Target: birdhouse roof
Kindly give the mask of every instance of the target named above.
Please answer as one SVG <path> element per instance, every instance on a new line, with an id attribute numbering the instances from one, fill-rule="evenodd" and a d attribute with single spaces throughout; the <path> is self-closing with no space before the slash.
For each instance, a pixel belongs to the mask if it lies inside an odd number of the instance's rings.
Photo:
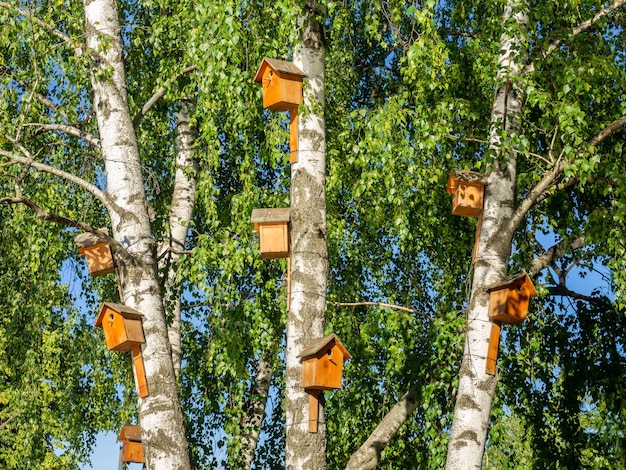
<path id="1" fill-rule="evenodd" d="M 277 59 L 268 58 L 264 58 L 255 76 L 254 80 L 256 83 L 260 83 L 264 74 L 265 70 L 268 66 L 273 70 L 281 74 L 291 75 L 296 77 L 301 78 L 306 76 L 296 65 L 291 62 L 286 61 Z"/>
<path id="2" fill-rule="evenodd" d="M 128 441 L 141 442 L 141 433 L 140 426 L 136 425 L 123 425 L 117 440 L 122 441 Z"/>
<path id="3" fill-rule="evenodd" d="M 290 208 L 266 208 L 262 209 L 253 209 L 251 216 L 251 222 L 256 224 L 261 223 L 268 223 L 289 222 L 290 218 Z"/>
<path id="4" fill-rule="evenodd" d="M 90 232 L 87 232 L 79 234 L 74 238 L 76 248 L 83 248 L 97 244 L 104 241 L 102 238 L 95 234 Z M 108 231 L 106 228 L 102 228 L 97 231 L 104 233 L 102 234 L 108 235 Z"/>
<path id="5" fill-rule="evenodd" d="M 132 319 L 141 319 L 143 316 L 143 314 L 132 308 L 122 304 L 108 302 L 104 302 L 102 306 L 95 324 L 96 327 L 101 327 L 103 318 L 106 313 L 107 309 L 111 309 L 125 318 Z"/>
<path id="6" fill-rule="evenodd" d="M 500 290 L 506 288 L 516 288 L 520 286 L 525 285 L 529 292 L 531 297 L 538 295 L 527 273 L 523 272 L 518 274 L 508 276 L 502 279 L 502 280 L 487 287 L 486 286 L 486 291 L 489 292 Z"/>
<path id="7" fill-rule="evenodd" d="M 487 180 L 486 175 L 480 174 L 482 173 L 467 170 L 453 169 L 450 173 L 448 181 L 447 192 L 453 194 L 459 182 L 470 183 L 468 184 L 485 185 Z"/>
<path id="8" fill-rule="evenodd" d="M 349 359 L 352 357 L 345 347 L 341 342 L 336 334 L 332 334 L 315 340 L 309 343 L 297 357 L 305 358 L 316 354 L 326 347 L 332 343 L 340 349 L 345 359 Z"/>

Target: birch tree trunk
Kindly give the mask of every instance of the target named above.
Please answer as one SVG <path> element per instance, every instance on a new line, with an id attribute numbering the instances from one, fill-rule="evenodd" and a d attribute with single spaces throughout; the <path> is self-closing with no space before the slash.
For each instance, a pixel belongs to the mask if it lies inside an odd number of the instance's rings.
<path id="1" fill-rule="evenodd" d="M 195 171 L 197 167 L 193 158 L 192 149 L 195 140 L 195 136 L 190 124 L 190 114 L 194 108 L 191 103 L 181 101 L 179 110 L 175 114 L 176 132 L 176 166 L 174 186 L 169 214 L 168 230 L 160 250 L 161 267 L 165 273 L 164 291 L 165 303 L 168 319 L 168 333 L 169 341 L 172 351 L 172 359 L 176 376 L 179 376 L 182 358 L 181 333 L 181 297 L 176 288 L 176 266 L 184 249 L 190 222 L 193 214 L 195 197 L 196 182 Z"/>
<path id="2" fill-rule="evenodd" d="M 501 131 L 505 129 L 510 135 L 518 132 L 522 105 L 520 94 L 511 80 L 519 73 L 523 33 L 526 22 L 525 5 L 519 0 L 509 0 L 503 13 L 503 24 L 507 25 L 512 18 L 515 25 L 510 29 L 515 32 L 502 34 L 499 60 L 498 85 L 492 109 L 492 132 L 490 138 L 491 150 L 494 154 L 494 167 L 488 178 L 485 190 L 484 205 L 470 300 L 467 310 L 467 330 L 463 358 L 459 375 L 460 380 L 447 456 L 446 468 L 464 470 L 481 468 L 493 398 L 498 378 L 485 373 L 486 362 L 491 326 L 488 315 L 489 294 L 485 291 L 485 287 L 498 281 L 507 275 L 512 239 L 515 228 L 511 222 L 514 209 L 517 153 L 510 143 L 501 140 Z"/>
<path id="3" fill-rule="evenodd" d="M 92 79 L 93 104 L 97 119 L 105 165 L 107 193 L 112 209 L 110 213 L 113 236 L 127 251 L 133 260 L 120 262 L 119 278 L 125 304 L 144 314 L 143 327 L 146 342 L 143 347 L 143 357 L 150 396 L 139 400 L 139 415 L 147 469 L 190 469 L 188 449 L 169 342 L 163 300 L 158 280 L 155 242 L 152 237 L 137 142 L 128 106 L 118 13 L 115 0 L 84 0 L 87 46 L 94 51 L 95 63 Z"/>
<path id="4" fill-rule="evenodd" d="M 325 49 L 322 26 L 314 19 L 315 13 L 311 7 L 303 19 L 301 40 L 294 52 L 294 63 L 306 74 L 304 98 L 305 111 L 299 120 L 298 161 L 291 166 L 291 296 L 287 327 L 285 404 L 286 418 L 286 468 L 293 470 L 323 470 L 326 466 L 325 449 L 326 443 L 323 401 L 320 399 L 319 425 L 317 433 L 308 433 L 309 396 L 301 386 L 301 375 L 302 367 L 298 355 L 310 341 L 323 336 L 324 332 L 328 263 L 326 236 L 326 210 L 325 187 L 326 153 L 324 109 L 325 103 L 324 79 L 325 59 Z"/>

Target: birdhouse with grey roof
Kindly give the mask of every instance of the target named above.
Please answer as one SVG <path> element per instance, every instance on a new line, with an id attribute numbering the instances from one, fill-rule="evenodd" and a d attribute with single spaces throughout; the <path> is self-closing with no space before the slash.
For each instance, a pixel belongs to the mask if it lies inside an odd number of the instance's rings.
<path id="1" fill-rule="evenodd" d="M 105 275 L 114 272 L 115 268 L 112 253 L 108 244 L 100 237 L 94 233 L 86 232 L 75 237 L 75 244 L 81 256 L 85 256 L 90 274 L 93 277 Z M 106 229 L 100 230 L 106 233 Z"/>
<path id="2" fill-rule="evenodd" d="M 251 216 L 251 221 L 254 225 L 254 231 L 259 234 L 261 258 L 266 259 L 287 258 L 289 255 L 289 243 L 290 233 L 289 229 L 290 213 L 290 208 L 272 208 L 268 209 L 253 209 Z"/>
<path id="3" fill-rule="evenodd" d="M 505 324 L 521 323 L 526 319 L 529 306 L 529 301 L 531 297 L 535 297 L 537 293 L 529 277 L 526 273 L 522 273 L 506 277 L 501 281 L 487 287 L 486 290 L 489 294 L 489 318 L 493 321 Z"/>
<path id="4" fill-rule="evenodd" d="M 329 390 L 341 388 L 342 382 L 342 376 L 343 362 L 351 358 L 350 354 L 335 334 L 332 334 L 327 336 L 317 339 L 308 344 L 298 356 L 301 358 L 302 366 L 302 387 L 306 389 L 321 390 Z"/>

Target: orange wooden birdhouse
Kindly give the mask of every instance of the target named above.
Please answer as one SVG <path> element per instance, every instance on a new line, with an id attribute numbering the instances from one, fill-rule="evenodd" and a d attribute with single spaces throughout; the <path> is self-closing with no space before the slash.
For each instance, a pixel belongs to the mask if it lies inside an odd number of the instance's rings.
<path id="1" fill-rule="evenodd" d="M 144 463 L 144 454 L 141 439 L 141 435 L 140 426 L 134 425 L 123 425 L 117 440 L 122 441 L 121 458 L 121 462 Z"/>
<path id="2" fill-rule="evenodd" d="M 537 293 L 529 277 L 526 273 L 522 273 L 513 276 L 509 276 L 497 283 L 490 286 L 485 290 L 490 294 L 489 301 L 489 318 L 493 321 L 506 324 L 511 324 L 523 322 L 527 317 L 530 298 L 536 296 Z"/>
<path id="3" fill-rule="evenodd" d="M 142 325 L 142 319 L 143 315 L 139 312 L 122 304 L 105 302 L 102 306 L 94 326 L 103 328 L 107 347 L 109 350 L 124 351 L 130 351 L 134 346 L 138 346 L 145 343 Z"/>
<path id="4" fill-rule="evenodd" d="M 263 107 L 275 111 L 287 111 L 295 108 L 303 102 L 302 97 L 302 80 L 305 75 L 297 66 L 292 63 L 287 61 L 269 58 L 264 58 L 255 76 L 254 81 L 262 84 L 263 96 Z"/>
<path id="5" fill-rule="evenodd" d="M 477 172 L 462 170 L 452 170 L 449 176 L 447 188 L 447 192 L 453 195 L 452 210 L 452 214 L 461 216 L 476 217 L 480 215 L 483 209 L 483 203 L 485 180 L 485 176 Z"/>
<path id="6" fill-rule="evenodd" d="M 86 232 L 75 237 L 75 244 L 78 249 L 80 255 L 85 256 L 91 276 L 95 277 L 108 274 L 114 272 L 115 268 L 112 254 L 109 245 L 93 233 Z M 106 232 L 107 229 L 102 230 Z"/>
<path id="7" fill-rule="evenodd" d="M 319 395 L 323 396 L 323 390 L 341 389 L 343 362 L 351 358 L 350 354 L 335 334 L 331 334 L 313 341 L 307 345 L 299 355 L 302 363 L 302 386 L 309 395 L 309 432 L 316 433 L 318 429 L 319 411 Z"/>
<path id="8" fill-rule="evenodd" d="M 289 241 L 290 233 L 289 229 L 290 213 L 290 208 L 275 208 L 271 209 L 253 209 L 251 216 L 251 221 L 254 225 L 255 232 L 259 234 L 261 257 L 265 259 L 285 258 L 289 256 Z"/>
<path id="9" fill-rule="evenodd" d="M 301 359 L 303 365 L 302 372 L 302 387 L 306 389 L 323 390 L 341 389 L 343 362 L 352 357 L 336 335 L 332 334 L 313 341 L 307 345 L 305 349 L 298 355 Z"/>

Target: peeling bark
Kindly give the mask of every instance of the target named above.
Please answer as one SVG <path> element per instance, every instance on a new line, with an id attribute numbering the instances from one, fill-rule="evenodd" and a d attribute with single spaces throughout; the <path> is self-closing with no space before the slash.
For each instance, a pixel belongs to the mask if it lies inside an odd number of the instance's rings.
<path id="1" fill-rule="evenodd" d="M 287 328 L 285 409 L 286 413 L 286 468 L 292 470 L 323 470 L 326 466 L 325 452 L 326 434 L 322 400 L 320 400 L 319 427 L 317 433 L 308 433 L 308 418 L 309 396 L 301 386 L 301 364 L 297 356 L 311 340 L 324 336 L 328 261 L 326 235 L 326 211 L 325 188 L 326 152 L 324 107 L 325 99 L 324 84 L 325 50 L 322 26 L 316 22 L 314 13 L 310 12 L 303 19 L 303 29 L 300 43 L 294 53 L 294 62 L 306 74 L 304 98 L 305 111 L 299 120 L 298 161 L 291 167 L 291 294 Z"/>
<path id="2" fill-rule="evenodd" d="M 98 61 L 94 65 L 92 78 L 93 104 L 100 133 L 108 196 L 112 207 L 109 211 L 113 236 L 134 259 L 120 262 L 118 273 L 125 304 L 143 313 L 143 327 L 146 342 L 143 346 L 143 357 L 150 396 L 138 400 L 143 449 L 148 469 L 191 469 L 182 413 L 167 332 L 164 304 L 158 278 L 155 243 L 152 237 L 137 142 L 128 106 L 118 13 L 115 0 L 84 0 L 87 46 L 97 52 Z"/>
<path id="3" fill-rule="evenodd" d="M 459 376 L 459 385 L 447 456 L 446 469 L 466 470 L 481 468 L 493 398 L 498 378 L 485 373 L 491 325 L 488 316 L 489 295 L 484 288 L 508 275 L 508 264 L 515 225 L 511 223 L 514 210 L 517 153 L 508 141 L 501 141 L 501 131 L 506 130 L 509 135 L 519 132 L 519 120 L 522 104 L 521 91 L 511 79 L 519 74 L 523 44 L 523 33 L 527 20 L 524 3 L 519 0 L 509 0 L 505 7 L 503 22 L 505 26 L 512 18 L 517 25 L 515 34 L 502 33 L 500 44 L 499 69 L 497 80 L 498 85 L 492 109 L 492 132 L 490 138 L 490 148 L 495 157 L 493 169 L 488 178 L 485 194 L 478 253 L 475 266 L 470 300 L 467 311 L 467 331 L 463 358 Z"/>

